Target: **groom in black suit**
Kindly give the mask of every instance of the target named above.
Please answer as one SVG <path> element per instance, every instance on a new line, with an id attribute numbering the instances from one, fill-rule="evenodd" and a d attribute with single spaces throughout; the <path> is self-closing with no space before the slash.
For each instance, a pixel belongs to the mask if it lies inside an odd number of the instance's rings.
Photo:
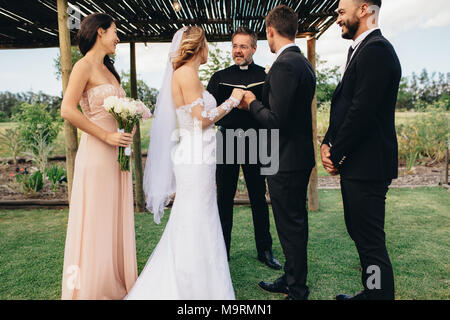
<path id="1" fill-rule="evenodd" d="M 298 16 L 291 8 L 281 5 L 271 11 L 265 19 L 267 38 L 271 51 L 277 54 L 277 58 L 270 69 L 264 85 L 262 101 L 257 100 L 253 93 L 247 91 L 239 108 L 246 110 L 256 119 L 262 128 L 279 131 L 279 168 L 278 172 L 267 177 L 270 196 L 277 230 L 286 260 L 284 269 L 285 274 L 273 283 L 259 282 L 260 287 L 268 291 L 288 294 L 287 299 L 307 299 L 309 290 L 306 284 L 307 276 L 307 261 L 308 217 L 306 206 L 307 188 L 311 171 L 315 164 L 312 133 L 311 112 L 311 106 L 315 90 L 315 84 L 316 80 L 314 70 L 295 44 L 295 38 L 298 27 Z M 272 144 L 278 141 L 267 141 Z"/>
<path id="2" fill-rule="evenodd" d="M 337 22 L 342 28 L 342 38 L 354 40 L 349 50 L 345 71 L 332 99 L 329 127 L 321 147 L 321 156 L 324 167 L 331 174 L 340 174 L 346 227 L 357 248 L 362 268 L 362 281 L 365 290 L 353 296 L 342 294 L 336 296 L 336 300 L 359 299 L 394 299 L 394 274 L 385 243 L 384 223 L 385 219 L 385 197 L 392 179 L 398 178 L 398 151 L 395 127 L 395 108 L 401 74 L 401 67 L 394 48 L 383 36 L 377 25 L 378 15 L 381 5 L 381 0 L 341 0 L 337 11 L 339 16 Z"/>

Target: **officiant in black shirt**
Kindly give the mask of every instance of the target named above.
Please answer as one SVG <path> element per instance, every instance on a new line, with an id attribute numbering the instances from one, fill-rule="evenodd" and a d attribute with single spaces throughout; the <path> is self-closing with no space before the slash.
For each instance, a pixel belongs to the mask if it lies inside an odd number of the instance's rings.
<path id="1" fill-rule="evenodd" d="M 228 256 L 230 260 L 230 250 L 234 200 L 241 165 L 243 172 L 251 205 L 256 246 L 259 260 L 274 269 L 281 269 L 280 263 L 273 257 L 268 205 L 265 197 L 266 191 L 265 177 L 261 174 L 259 161 L 255 164 L 249 160 L 249 139 L 244 137 L 248 129 L 258 131 L 259 125 L 248 112 L 235 108 L 226 116 L 216 123 L 223 140 L 218 139 L 217 154 L 223 156 L 218 162 L 216 170 L 217 191 L 218 207 Z M 262 97 L 262 89 L 266 74 L 265 69 L 253 63 L 253 56 L 257 47 L 257 34 L 247 28 L 241 27 L 236 30 L 232 37 L 232 54 L 235 65 L 217 72 L 211 77 L 207 90 L 215 97 L 218 106 L 224 102 L 230 95 L 234 87 L 240 87 L 253 92 L 260 101 Z M 234 160 L 232 164 L 227 162 L 226 129 L 234 131 Z M 237 155 L 238 151 L 239 139 L 245 139 L 245 162 L 239 161 Z M 239 128 L 245 131 L 239 133 Z"/>

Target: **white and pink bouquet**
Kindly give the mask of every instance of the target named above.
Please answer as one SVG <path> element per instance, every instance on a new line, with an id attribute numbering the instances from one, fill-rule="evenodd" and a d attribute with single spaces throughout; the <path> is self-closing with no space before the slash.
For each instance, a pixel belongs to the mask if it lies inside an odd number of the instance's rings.
<path id="1" fill-rule="evenodd" d="M 135 100 L 130 98 L 122 98 L 115 96 L 110 96 L 104 99 L 103 107 L 117 120 L 119 129 L 117 131 L 124 133 L 131 133 L 135 125 L 142 119 L 149 119 L 152 115 L 148 107 L 139 100 Z M 130 171 L 130 165 L 131 147 L 119 147 L 118 160 L 122 171 Z"/>

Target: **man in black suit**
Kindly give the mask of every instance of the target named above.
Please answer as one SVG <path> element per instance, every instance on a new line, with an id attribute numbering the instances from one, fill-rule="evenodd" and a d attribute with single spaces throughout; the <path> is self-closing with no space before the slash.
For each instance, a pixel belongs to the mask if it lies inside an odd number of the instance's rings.
<path id="1" fill-rule="evenodd" d="M 307 188 L 312 168 L 315 164 L 312 133 L 311 112 L 311 105 L 315 91 L 316 78 L 313 68 L 295 44 L 295 38 L 298 27 L 298 16 L 291 8 L 281 5 L 271 11 L 265 19 L 267 39 L 272 52 L 277 54 L 277 58 L 270 69 L 264 85 L 262 101 L 258 101 L 251 92 L 246 92 L 240 107 L 249 111 L 252 116 L 256 119 L 262 128 L 279 131 L 279 172 L 267 177 L 269 190 L 276 225 L 279 237 L 286 259 L 283 276 L 272 283 L 266 282 L 259 282 L 260 287 L 268 291 L 288 294 L 287 299 L 307 299 L 310 290 L 306 284 L 307 276 L 307 261 L 308 217 L 306 206 Z M 268 140 L 272 144 L 278 142 Z"/>
<path id="2" fill-rule="evenodd" d="M 222 136 L 221 144 L 218 143 L 218 156 L 222 155 L 222 160 L 227 158 L 227 143 L 233 147 L 234 158 L 232 163 L 218 161 L 216 172 L 218 208 L 228 257 L 230 259 L 231 236 L 233 221 L 233 208 L 241 164 L 251 205 L 255 239 L 258 256 L 258 259 L 269 267 L 278 270 L 282 268 L 280 264 L 274 257 L 272 251 L 272 238 L 270 232 L 269 210 L 265 195 L 266 191 L 266 183 L 265 178 L 260 172 L 260 163 L 250 163 L 250 139 L 246 138 L 245 132 L 258 129 L 258 123 L 246 112 L 235 108 L 226 116 L 216 123 L 219 129 L 218 133 Z M 245 27 L 241 27 L 234 32 L 232 38 L 232 56 L 235 64 L 212 75 L 206 89 L 215 97 L 218 106 L 228 99 L 234 86 L 244 86 L 253 85 L 252 90 L 257 96 L 261 96 L 262 88 L 266 75 L 264 68 L 255 64 L 253 60 L 253 56 L 257 48 L 257 34 Z M 243 141 L 245 156 L 244 162 L 238 162 L 238 145 Z M 233 133 L 232 141 L 227 140 L 227 131 Z"/>
<path id="3" fill-rule="evenodd" d="M 401 67 L 394 48 L 382 35 L 377 25 L 378 15 L 381 5 L 381 0 L 341 0 L 337 11 L 339 16 L 337 22 L 342 28 L 342 38 L 354 40 L 349 50 L 345 71 L 332 99 L 329 127 L 321 147 L 321 156 L 324 167 L 331 174 L 340 174 L 345 221 L 348 232 L 355 243 L 361 263 L 364 291 L 352 296 L 341 294 L 335 297 L 339 300 L 356 299 L 394 299 L 394 275 L 385 242 L 384 224 L 385 218 L 385 197 L 392 179 L 398 178 L 398 151 L 395 127 L 395 108 L 401 74 Z"/>

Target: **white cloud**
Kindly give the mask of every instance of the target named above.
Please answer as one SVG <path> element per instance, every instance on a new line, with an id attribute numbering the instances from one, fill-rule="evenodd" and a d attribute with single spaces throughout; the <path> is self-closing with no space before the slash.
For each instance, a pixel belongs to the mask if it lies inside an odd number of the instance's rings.
<path id="1" fill-rule="evenodd" d="M 428 20 L 420 26 L 423 28 L 442 27 L 444 27 L 450 25 L 450 9 L 446 9 L 449 11 L 445 11 L 441 12 L 436 16 L 431 19 Z"/>
<path id="2" fill-rule="evenodd" d="M 422 28 L 427 28 L 439 26 L 446 26 L 450 25 L 450 1 L 446 0 L 430 0 L 426 1 L 420 0 L 384 0 L 380 13 L 380 25 L 388 36 L 395 36 L 402 32 L 413 30 L 419 27 Z"/>
<path id="3" fill-rule="evenodd" d="M 400 36 L 406 32 L 411 32 L 418 28 L 422 29 L 436 27 L 444 27 L 450 25 L 450 0 L 430 0 L 426 1 L 420 0 L 384 0 L 382 6 L 380 13 L 380 26 L 385 36 L 390 39 Z M 317 51 L 321 58 L 328 61 L 329 65 L 341 65 L 345 63 L 347 50 L 352 42 L 341 38 L 341 28 L 335 24 L 324 33 L 317 43 Z"/>

